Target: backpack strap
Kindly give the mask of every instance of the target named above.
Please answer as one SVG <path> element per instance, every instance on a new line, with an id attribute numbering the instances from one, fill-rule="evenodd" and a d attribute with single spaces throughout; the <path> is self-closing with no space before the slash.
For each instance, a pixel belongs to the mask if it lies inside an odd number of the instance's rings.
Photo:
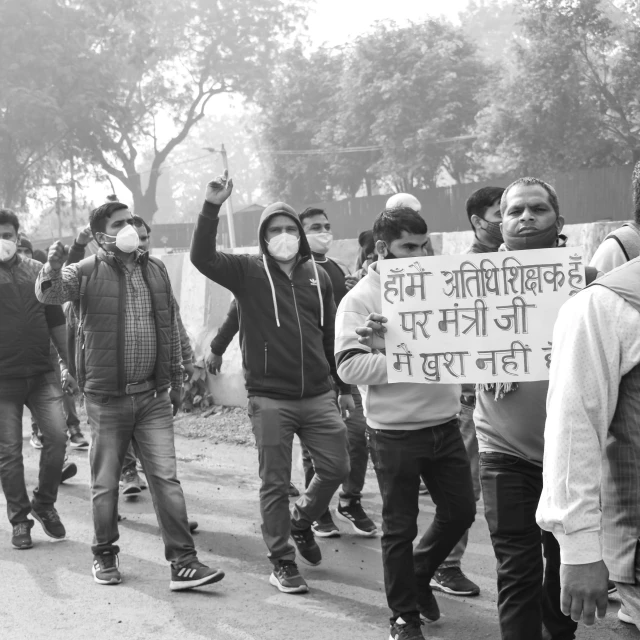
<path id="1" fill-rule="evenodd" d="M 640 224 L 634 221 L 630 223 L 626 223 L 618 229 L 610 233 L 605 239 L 611 238 L 617 242 L 627 261 L 632 260 L 640 256 Z"/>

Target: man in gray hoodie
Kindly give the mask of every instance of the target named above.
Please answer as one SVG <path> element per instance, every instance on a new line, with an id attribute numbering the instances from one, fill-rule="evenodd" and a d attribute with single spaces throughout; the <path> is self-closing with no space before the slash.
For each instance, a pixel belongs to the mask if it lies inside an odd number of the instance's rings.
<path id="1" fill-rule="evenodd" d="M 310 526 L 325 513 L 333 495 L 349 473 L 347 431 L 340 414 L 331 380 L 332 375 L 341 392 L 338 403 L 345 406 L 351 389 L 337 378 L 333 352 L 335 309 L 331 280 L 324 270 L 317 267 L 300 221 L 292 208 L 281 201 L 268 206 L 261 216 L 259 231 L 260 255 L 234 255 L 216 251 L 216 239 L 220 206 L 230 195 L 233 186 L 226 174 L 208 184 L 203 209 L 195 228 L 191 249 L 191 261 L 202 274 L 231 291 L 237 302 L 240 321 L 240 337 L 249 403 L 249 412 L 258 449 L 261 481 L 260 498 L 263 536 L 274 568 L 269 582 L 284 593 L 306 592 L 308 588 L 295 563 L 296 554 L 288 539 L 292 537 L 302 560 L 311 565 L 321 564 L 321 553 Z M 315 470 L 315 477 L 290 512 L 288 498 L 293 437 L 296 432 L 311 454 Z"/>

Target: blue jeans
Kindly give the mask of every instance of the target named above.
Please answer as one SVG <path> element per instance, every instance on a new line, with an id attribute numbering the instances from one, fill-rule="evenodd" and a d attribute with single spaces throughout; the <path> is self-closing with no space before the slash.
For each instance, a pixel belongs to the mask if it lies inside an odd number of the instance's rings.
<path id="1" fill-rule="evenodd" d="M 499 622 L 502 640 L 540 640 L 543 636 L 543 623 L 551 640 L 573 640 L 577 625 L 560 610 L 560 551 L 558 543 L 552 534 L 539 528 L 535 516 L 543 485 L 543 468 L 516 456 L 495 452 L 480 453 L 480 465 L 486 517 L 497 562 Z M 543 566 L 543 548 L 546 562 Z"/>
<path id="2" fill-rule="evenodd" d="M 468 459 L 458 425 L 458 418 L 444 424 L 414 431 L 375 430 L 367 427 L 367 438 L 382 497 L 382 556 L 386 594 L 393 620 L 400 616 L 417 617 L 417 575 L 422 584 L 428 584 L 436 570 L 462 535 L 474 521 L 476 510 Z M 434 519 L 414 550 L 413 542 L 417 535 L 419 487 L 422 476 L 436 506 Z"/>
<path id="3" fill-rule="evenodd" d="M 95 555 L 108 550 L 116 553 L 120 550 L 115 544 L 119 538 L 117 518 L 118 508 L 119 480 L 129 444 L 133 443 L 146 471 L 148 484 L 165 547 L 165 557 L 176 567 L 181 567 L 196 558 L 194 543 L 189 529 L 184 495 L 177 476 L 172 409 L 168 391 L 157 393 L 150 391 L 120 397 L 106 396 L 85 392 L 86 406 L 92 439 L 90 453 L 92 504 L 95 536 L 92 550 Z"/>
<path id="4" fill-rule="evenodd" d="M 56 501 L 65 454 L 66 446 L 65 419 L 63 409 L 63 394 L 54 371 L 26 378 L 0 378 L 0 479 L 7 503 L 7 512 L 9 520 L 13 525 L 25 521 L 32 510 L 25 483 L 22 450 L 23 443 L 22 430 L 23 408 L 26 404 L 40 425 L 43 436 L 39 468 L 38 487 L 33 491 L 34 503 L 38 506 L 52 506 Z"/>

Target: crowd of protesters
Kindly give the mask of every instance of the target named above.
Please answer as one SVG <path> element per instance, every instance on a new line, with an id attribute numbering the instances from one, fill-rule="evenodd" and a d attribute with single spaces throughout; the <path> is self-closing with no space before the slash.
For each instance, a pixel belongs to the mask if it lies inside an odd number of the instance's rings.
<path id="1" fill-rule="evenodd" d="M 633 173 L 635 220 L 606 236 L 586 270 L 587 287 L 563 307 L 555 325 L 549 381 L 474 385 L 388 384 L 384 337 L 386 320 L 381 314 L 379 261 L 434 255 L 418 199 L 398 193 L 359 238 L 360 252 L 353 271 L 327 255 L 334 237 L 325 211 L 311 207 L 299 214 L 283 201 L 267 205 L 260 218 L 258 255 L 231 254 L 217 250 L 219 210 L 234 188 L 226 173 L 208 184 L 190 250 L 196 269 L 234 294 L 227 317 L 213 341 L 205 367 L 217 375 L 230 340 L 238 333 L 248 399 L 248 411 L 257 447 L 262 533 L 272 567 L 268 581 L 281 592 L 295 594 L 310 590 L 296 562 L 319 566 L 323 555 L 315 538 L 341 535 L 334 517 L 362 537 L 377 536 L 378 528 L 361 503 L 369 458 L 375 471 L 382 502 L 382 565 L 390 617 L 389 640 L 423 639 L 423 624 L 441 618 L 434 590 L 457 596 L 477 596 L 481 589 L 462 572 L 462 561 L 481 496 L 497 564 L 499 626 L 502 640 L 575 639 L 579 619 L 591 624 L 606 611 L 608 597 L 616 588 L 622 601 L 619 619 L 640 626 L 640 466 L 640 164 Z M 51 538 L 64 539 L 66 531 L 56 507 L 58 486 L 78 472 L 66 449 L 89 450 L 94 532 L 92 574 L 98 585 L 120 584 L 118 500 L 139 494 L 148 484 L 170 567 L 170 590 L 187 590 L 221 581 L 225 572 L 199 562 L 176 465 L 173 418 L 181 406 L 183 382 L 194 373 L 193 354 L 165 265 L 149 252 L 151 227 L 121 202 L 110 201 L 96 208 L 70 248 L 57 241 L 38 257 L 13 211 L 0 208 L 0 477 L 15 549 L 31 549 L 34 518 Z M 466 202 L 473 238 L 468 254 L 565 247 L 560 199 L 552 186 L 536 178 L 521 178 L 507 187 L 479 188 Z M 31 445 L 40 450 L 38 484 L 29 498 L 24 478 L 22 417 L 25 405 L 32 415 Z M 436 507 L 433 520 L 415 545 L 420 494 L 427 491 Z M 305 481 L 302 493 L 291 484 L 293 436 L 301 441 Z M 80 392 L 84 397 L 89 429 L 83 434 L 75 402 Z M 85 256 L 90 241 L 97 243 L 97 253 Z"/>

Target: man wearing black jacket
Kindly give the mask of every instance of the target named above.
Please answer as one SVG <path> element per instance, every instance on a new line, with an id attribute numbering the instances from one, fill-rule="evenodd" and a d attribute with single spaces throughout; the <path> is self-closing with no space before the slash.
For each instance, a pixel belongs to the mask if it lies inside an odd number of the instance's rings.
<path id="1" fill-rule="evenodd" d="M 263 535 L 273 567 L 269 582 L 285 593 L 306 592 L 308 588 L 295 563 L 295 551 L 288 540 L 291 535 L 303 561 L 314 566 L 321 562 L 321 553 L 310 526 L 325 512 L 334 493 L 349 472 L 347 433 L 336 404 L 329 374 L 335 377 L 343 395 L 350 395 L 350 387 L 337 380 L 333 352 L 335 309 L 331 282 L 325 271 L 317 267 L 300 221 L 292 208 L 280 202 L 268 206 L 262 214 L 258 235 L 261 252 L 258 256 L 226 254 L 216 251 L 216 242 L 219 208 L 232 192 L 232 182 L 225 175 L 208 184 L 203 209 L 195 228 L 191 249 L 191 260 L 201 273 L 231 291 L 235 295 L 240 314 L 240 338 L 250 414 L 259 454 L 259 470 L 262 483 L 260 494 Z M 311 453 L 316 473 L 312 482 L 290 511 L 287 493 L 290 481 L 292 442 L 296 433 Z M 346 400 L 340 396 L 339 403 L 346 406 Z"/>

